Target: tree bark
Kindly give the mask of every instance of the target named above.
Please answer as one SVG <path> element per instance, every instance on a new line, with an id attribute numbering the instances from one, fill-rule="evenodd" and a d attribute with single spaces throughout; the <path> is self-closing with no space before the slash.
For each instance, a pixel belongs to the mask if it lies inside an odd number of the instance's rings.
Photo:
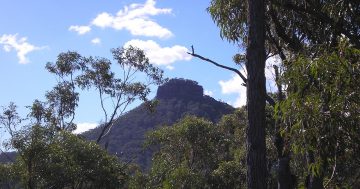
<path id="1" fill-rule="evenodd" d="M 291 173 L 290 166 L 290 159 L 289 152 L 284 152 L 284 140 L 280 133 L 281 129 L 281 123 L 280 119 L 281 117 L 281 113 L 279 109 L 276 115 L 278 119 L 276 119 L 275 126 L 275 137 L 274 144 L 277 150 L 277 160 L 278 158 L 277 167 L 277 177 L 278 189 L 291 189 L 295 188 L 295 176 Z M 284 99 L 284 97 L 282 91 L 282 86 L 280 82 L 279 83 L 280 75 L 278 66 L 274 65 L 275 75 L 275 79 L 277 87 L 278 92 L 277 95 L 277 100 L 280 104 Z"/>
<path id="2" fill-rule="evenodd" d="M 247 103 L 248 117 L 247 140 L 247 183 L 249 189 L 267 189 L 267 184 L 266 179 L 267 175 L 266 156 L 265 131 L 265 107 L 266 101 L 265 72 L 264 74 L 265 66 L 265 57 L 266 57 L 264 44 L 265 40 L 265 7 L 264 0 L 248 0 L 248 20 L 249 28 L 247 53 L 246 57 L 247 61 L 246 65 L 248 74 L 247 79 L 248 82 L 247 87 Z"/>
<path id="3" fill-rule="evenodd" d="M 277 172 L 278 182 L 278 189 L 290 189 L 295 188 L 295 185 L 293 175 L 291 174 L 290 167 L 290 158 L 287 156 L 281 156 L 283 157 L 278 157 L 278 168 Z"/>
<path id="4" fill-rule="evenodd" d="M 314 173 L 310 173 L 307 177 L 306 182 L 306 188 L 309 189 L 324 189 L 323 182 L 323 178 L 324 178 L 322 173 L 320 171 L 320 175 L 315 175 Z M 309 151 L 307 154 L 307 161 L 308 165 L 312 163 L 315 163 L 315 158 L 313 152 Z"/>

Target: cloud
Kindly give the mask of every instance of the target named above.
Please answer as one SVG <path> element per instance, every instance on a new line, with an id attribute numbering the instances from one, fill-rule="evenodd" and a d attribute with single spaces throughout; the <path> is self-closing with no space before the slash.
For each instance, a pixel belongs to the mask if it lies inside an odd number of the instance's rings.
<path id="1" fill-rule="evenodd" d="M 74 131 L 73 132 L 74 134 L 78 134 L 82 133 L 91 129 L 93 129 L 98 126 L 98 123 L 89 123 L 86 122 L 82 123 L 78 123 L 77 125 L 77 129 Z"/>
<path id="2" fill-rule="evenodd" d="M 146 41 L 135 39 L 136 40 L 131 40 L 125 43 L 124 47 L 132 46 L 137 47 L 141 49 L 145 52 L 151 63 L 152 63 L 159 66 L 162 65 L 164 66 L 168 66 L 177 61 L 187 61 L 191 60 L 192 57 L 188 54 L 187 55 L 188 49 L 185 47 L 177 45 L 170 47 L 162 47 L 158 44 L 152 40 L 148 40 Z M 167 68 L 172 69 L 172 66 Z"/>
<path id="3" fill-rule="evenodd" d="M 280 67 L 281 63 L 281 61 L 280 57 L 276 56 L 272 56 L 274 57 L 271 57 L 266 60 L 265 75 L 267 81 L 266 83 L 267 91 L 271 92 L 275 92 L 277 90 L 276 86 L 275 77 L 275 71 L 273 66 L 275 65 L 279 67 Z"/>
<path id="4" fill-rule="evenodd" d="M 174 70 L 176 68 L 173 66 L 169 65 L 165 67 L 170 70 Z"/>
<path id="5" fill-rule="evenodd" d="M 0 37 L 0 45 L 4 45 L 3 46 L 4 51 L 9 52 L 13 51 L 12 50 L 16 51 L 18 59 L 19 59 L 19 63 L 24 64 L 26 64 L 30 62 L 28 58 L 25 56 L 29 53 L 33 51 L 44 49 L 46 47 L 38 47 L 27 42 L 27 38 L 25 37 L 18 39 L 18 34 L 8 34 L 10 35 L 5 34 Z"/>
<path id="6" fill-rule="evenodd" d="M 143 4 L 133 4 L 126 6 L 115 15 L 105 12 L 98 14 L 96 18 L 92 20 L 91 24 L 98 27 L 103 28 L 112 28 L 116 30 L 127 30 L 133 35 L 138 36 L 142 36 L 164 38 L 170 38 L 174 34 L 168 29 L 159 25 L 159 24 L 149 17 L 164 14 L 170 14 L 172 11 L 172 9 L 166 8 L 159 8 L 155 7 L 156 3 L 155 0 L 148 0 Z"/>
<path id="7" fill-rule="evenodd" d="M 79 35 L 83 35 L 91 31 L 91 27 L 87 26 L 81 26 L 74 25 L 70 26 L 68 30 L 70 31 L 74 31 L 78 33 Z"/>
<path id="8" fill-rule="evenodd" d="M 226 81 L 219 81 L 219 83 L 221 87 L 222 94 L 237 94 L 238 96 L 234 103 L 229 103 L 236 107 L 240 107 L 246 105 L 246 87 L 241 85 L 243 82 L 241 78 L 237 75 L 233 75 L 231 79 Z"/>
<path id="9" fill-rule="evenodd" d="M 209 90 L 205 90 L 204 93 L 204 94 L 209 96 L 213 96 L 213 92 Z"/>
<path id="10" fill-rule="evenodd" d="M 91 40 L 91 44 L 92 43 L 96 45 L 101 43 L 101 39 L 99 38 L 95 38 Z"/>
<path id="11" fill-rule="evenodd" d="M 105 12 L 104 12 L 100 14 L 92 21 L 93 26 L 94 25 L 102 28 L 111 27 L 112 27 L 112 25 L 114 21 L 114 17 L 111 15 Z"/>
<path id="12" fill-rule="evenodd" d="M 246 87 L 241 85 L 243 82 L 241 78 L 237 75 L 233 75 L 231 79 L 226 81 L 219 81 L 221 88 L 223 94 L 238 94 L 238 95 L 234 103 L 229 103 L 236 107 L 240 107 L 246 105 Z M 275 74 L 275 72 L 273 66 L 276 65 L 280 67 L 281 63 L 281 61 L 279 57 L 274 56 L 268 59 L 267 58 L 265 70 L 266 84 L 267 91 L 274 92 L 276 91 Z M 240 70 L 243 75 L 246 76 L 246 74 L 244 70 Z"/>

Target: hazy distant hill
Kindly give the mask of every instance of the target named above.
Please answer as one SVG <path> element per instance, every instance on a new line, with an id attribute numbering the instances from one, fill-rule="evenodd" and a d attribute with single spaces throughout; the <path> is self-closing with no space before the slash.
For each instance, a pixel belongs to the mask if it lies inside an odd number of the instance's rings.
<path id="1" fill-rule="evenodd" d="M 148 167 L 151 160 L 151 152 L 148 150 L 144 151 L 143 148 L 144 136 L 146 132 L 152 130 L 157 127 L 163 125 L 170 125 L 186 115 L 194 115 L 206 118 L 213 121 L 218 121 L 222 115 L 232 113 L 235 109 L 227 104 L 216 100 L 208 96 L 204 95 L 202 86 L 198 85 L 198 83 L 194 81 L 182 79 L 171 79 L 170 81 L 158 88 L 156 99 L 160 101 L 155 112 L 151 113 L 142 105 L 130 111 L 125 115 L 119 118 L 109 134 L 103 140 L 103 142 L 108 141 L 108 150 L 112 153 L 116 154 L 125 160 L 133 159 L 143 167 Z M 101 129 L 97 128 L 84 133 L 85 137 L 92 140 L 95 140 L 99 134 L 100 130 Z"/>
<path id="2" fill-rule="evenodd" d="M 16 158 L 17 153 L 15 152 L 7 152 L 3 153 L 0 153 L 0 163 L 3 163 L 14 162 Z"/>

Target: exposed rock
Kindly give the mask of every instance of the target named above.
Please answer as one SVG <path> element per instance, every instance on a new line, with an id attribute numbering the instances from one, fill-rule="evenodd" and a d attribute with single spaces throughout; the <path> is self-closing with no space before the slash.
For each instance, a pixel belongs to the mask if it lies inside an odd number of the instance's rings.
<path id="1" fill-rule="evenodd" d="M 201 86 L 195 81 L 183 79 L 171 79 L 166 83 L 158 88 L 156 98 L 159 99 L 165 99 L 178 98 L 190 100 L 198 100 L 202 98 L 203 98 L 203 87 Z"/>

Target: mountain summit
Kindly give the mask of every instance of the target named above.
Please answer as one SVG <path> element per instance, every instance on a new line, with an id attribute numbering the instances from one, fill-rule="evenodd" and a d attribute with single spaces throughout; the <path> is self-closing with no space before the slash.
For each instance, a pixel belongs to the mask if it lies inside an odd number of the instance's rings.
<path id="1" fill-rule="evenodd" d="M 202 86 L 198 85 L 198 83 L 194 81 L 190 80 L 180 79 L 171 79 L 166 83 L 158 88 L 156 97 L 158 100 L 165 99 L 169 99 L 173 98 L 193 100 L 200 100 L 202 99 L 204 95 L 203 91 L 204 91 Z"/>
<path id="2" fill-rule="evenodd" d="M 109 134 L 103 138 L 103 142 L 108 144 L 108 150 L 126 161 L 133 160 L 144 168 L 147 168 L 151 162 L 152 152 L 148 150 L 142 150 L 146 132 L 153 130 L 160 126 L 171 125 L 187 115 L 193 115 L 205 118 L 215 122 L 219 120 L 224 114 L 228 114 L 233 112 L 234 108 L 225 103 L 217 101 L 209 96 L 203 94 L 203 87 L 196 82 L 191 80 L 181 79 L 172 79 L 158 88 L 155 99 L 159 101 L 158 105 L 156 107 L 155 112 L 151 113 L 147 110 L 143 104 L 130 111 L 118 119 Z M 96 139 L 100 132 L 100 128 L 96 128 L 84 133 L 85 137 L 92 140 Z"/>

